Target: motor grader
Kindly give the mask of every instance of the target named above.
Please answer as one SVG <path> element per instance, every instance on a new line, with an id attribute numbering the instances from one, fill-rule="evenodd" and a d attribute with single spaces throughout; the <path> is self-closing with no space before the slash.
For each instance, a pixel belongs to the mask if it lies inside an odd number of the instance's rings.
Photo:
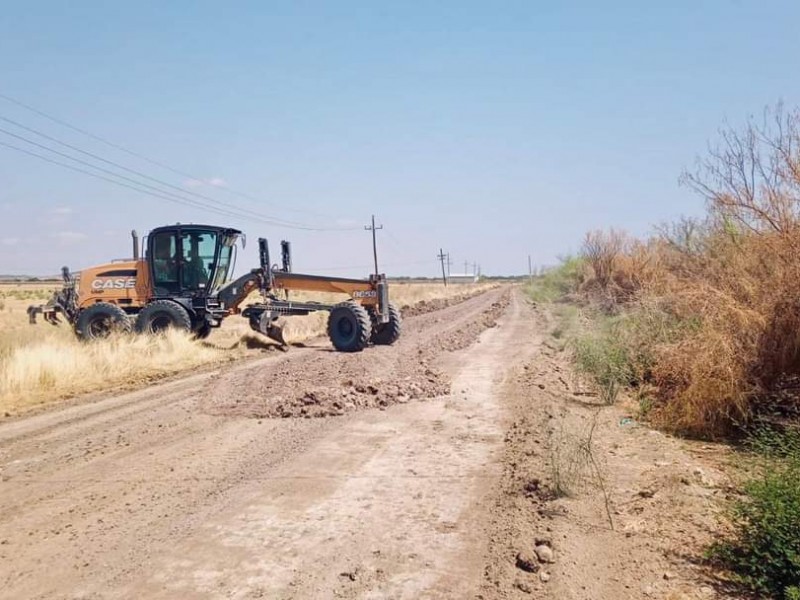
<path id="1" fill-rule="evenodd" d="M 34 325 L 38 314 L 54 326 L 66 319 L 80 339 L 89 340 L 105 337 L 116 331 L 146 333 L 157 333 L 169 327 L 188 331 L 203 339 L 226 318 L 237 314 L 247 318 L 252 329 L 284 345 L 282 326 L 286 317 L 320 311 L 329 311 L 327 331 L 334 348 L 346 352 L 362 351 L 368 344 L 393 344 L 400 335 L 401 315 L 390 301 L 386 275 L 374 274 L 363 280 L 293 273 L 291 266 L 291 245 L 284 240 L 281 244 L 281 265 L 271 264 L 267 239 L 259 239 L 259 267 L 233 280 L 228 279 L 234 268 L 238 241 L 244 247 L 246 238 L 240 230 L 218 226 L 177 224 L 153 229 L 140 246 L 138 236 L 133 232 L 133 257 L 85 269 L 74 275 L 66 266 L 62 270 L 64 284 L 47 304 L 28 307 L 29 320 Z M 349 300 L 334 304 L 290 300 L 290 291 L 336 292 L 349 296 Z M 254 292 L 260 293 L 257 302 L 245 304 L 245 300 Z"/>

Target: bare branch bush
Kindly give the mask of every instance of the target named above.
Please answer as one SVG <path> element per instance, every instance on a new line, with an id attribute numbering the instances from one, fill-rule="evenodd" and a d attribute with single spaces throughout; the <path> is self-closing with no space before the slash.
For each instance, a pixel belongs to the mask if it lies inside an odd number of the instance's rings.
<path id="1" fill-rule="evenodd" d="M 759 120 L 751 118 L 741 130 L 727 127 L 720 131 L 720 142 L 698 163 L 696 171 L 684 174 L 682 180 L 707 200 L 708 216 L 704 221 L 685 220 L 659 229 L 666 273 L 659 291 L 677 315 L 696 324 L 693 334 L 662 348 L 655 374 L 661 402 L 660 418 L 667 426 L 700 435 L 717 434 L 749 420 L 771 402 L 771 395 L 786 379 L 800 376 L 800 173 L 800 113 L 778 106 L 766 109 Z"/>
<path id="2" fill-rule="evenodd" d="M 549 463 L 553 493 L 558 497 L 577 496 L 581 491 L 593 488 L 599 489 L 603 496 L 605 512 L 610 528 L 614 529 L 610 497 L 608 489 L 605 463 L 598 455 L 595 443 L 595 434 L 601 408 L 593 412 L 591 420 L 585 428 L 578 432 L 568 431 L 562 421 L 558 430 L 554 430 L 549 441 L 550 454 Z"/>
<path id="3" fill-rule="evenodd" d="M 666 322 L 677 334 L 653 337 L 649 349 L 629 348 L 625 356 L 648 356 L 641 380 L 657 389 L 650 414 L 666 428 L 712 438 L 750 421 L 758 412 L 774 408 L 777 396 L 790 382 L 800 383 L 800 112 L 777 105 L 738 129 L 726 125 L 719 133 L 719 141 L 681 180 L 707 200 L 707 215 L 702 218 L 686 218 L 660 226 L 648 241 L 635 241 L 617 230 L 588 232 L 580 254 L 588 269 L 579 291 L 593 304 L 618 319 L 625 312 L 636 317 L 625 322 Z M 624 327 L 609 328 L 619 346 Z M 791 408 L 800 414 L 800 394 Z"/>
<path id="4" fill-rule="evenodd" d="M 752 117 L 741 131 L 728 126 L 719 131 L 720 141 L 716 147 L 709 147 L 707 157 L 697 160 L 696 171 L 683 173 L 682 181 L 707 199 L 711 218 L 718 229 L 729 230 L 732 224 L 737 231 L 748 231 L 756 234 L 773 233 L 786 234 L 795 232 L 800 221 L 800 165 L 798 151 L 800 147 L 800 111 L 787 111 L 779 104 L 773 108 L 767 108 L 758 122 Z"/>

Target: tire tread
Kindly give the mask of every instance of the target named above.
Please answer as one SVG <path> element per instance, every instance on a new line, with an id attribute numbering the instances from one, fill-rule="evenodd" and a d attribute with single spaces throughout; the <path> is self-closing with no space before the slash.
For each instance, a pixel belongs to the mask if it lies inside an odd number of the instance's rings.
<path id="1" fill-rule="evenodd" d="M 336 349 L 343 352 L 357 352 L 362 350 L 368 345 L 372 330 L 372 323 L 369 315 L 366 309 L 356 302 L 350 301 L 335 305 L 330 313 L 327 330 L 330 339 Z M 334 328 L 342 309 L 347 309 L 355 317 L 358 329 L 356 339 L 350 344 L 345 346 L 338 342 L 337 338 L 337 334 Z"/>
<path id="2" fill-rule="evenodd" d="M 186 309 L 176 302 L 169 300 L 156 300 L 146 305 L 139 313 L 136 320 L 135 327 L 137 333 L 151 333 L 151 316 L 158 311 L 164 311 L 169 313 L 173 318 L 173 327 L 180 330 L 191 331 L 192 327 L 191 317 Z"/>

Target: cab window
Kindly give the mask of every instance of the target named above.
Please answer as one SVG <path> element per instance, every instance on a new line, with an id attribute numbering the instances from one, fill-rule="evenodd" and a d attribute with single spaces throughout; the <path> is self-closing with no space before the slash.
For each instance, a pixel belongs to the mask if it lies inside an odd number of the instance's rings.
<path id="1" fill-rule="evenodd" d="M 155 235 L 152 242 L 153 246 L 153 277 L 155 286 L 173 292 L 177 291 L 178 287 L 178 264 L 177 241 L 174 233 L 164 232 Z"/>
<path id="2" fill-rule="evenodd" d="M 196 290 L 208 287 L 210 276 L 213 272 L 216 248 L 217 232 L 201 231 L 183 231 L 181 243 L 183 255 L 183 288 Z"/>

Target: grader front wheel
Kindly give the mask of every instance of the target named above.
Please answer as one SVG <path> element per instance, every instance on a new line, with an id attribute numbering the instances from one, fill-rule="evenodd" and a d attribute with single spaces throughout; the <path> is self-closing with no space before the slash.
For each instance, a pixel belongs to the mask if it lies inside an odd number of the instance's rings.
<path id="1" fill-rule="evenodd" d="M 328 334 L 334 347 L 339 351 L 346 352 L 357 352 L 363 350 L 368 344 L 372 329 L 371 321 L 368 313 L 362 306 L 354 302 L 346 302 L 337 305 L 331 310 L 328 322 Z"/>

